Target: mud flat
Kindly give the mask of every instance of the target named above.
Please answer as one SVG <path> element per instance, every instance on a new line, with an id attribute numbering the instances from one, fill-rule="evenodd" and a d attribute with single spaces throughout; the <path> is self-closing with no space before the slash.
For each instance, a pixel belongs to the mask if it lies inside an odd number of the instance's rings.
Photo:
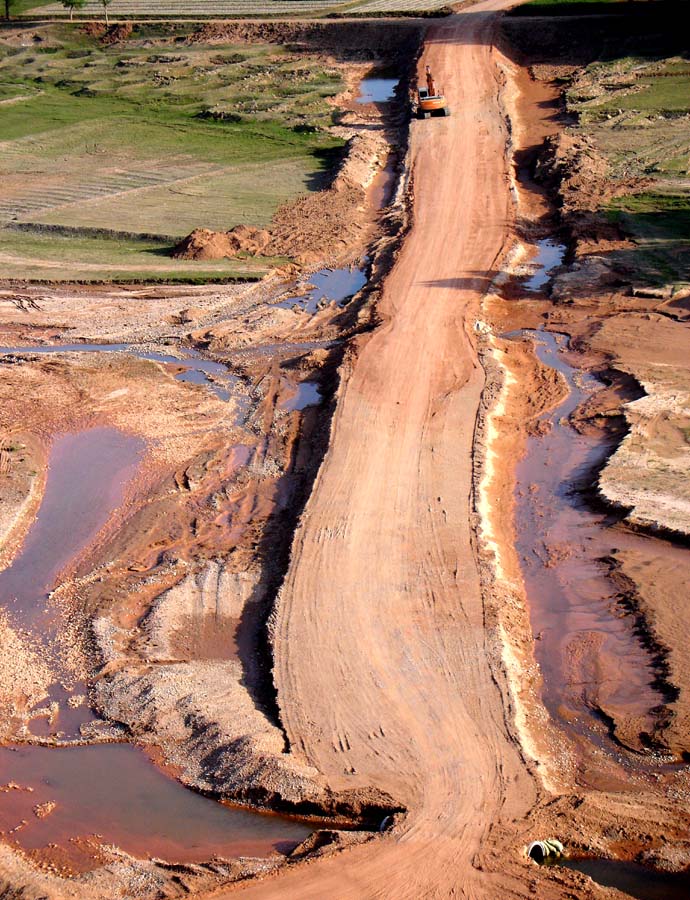
<path id="1" fill-rule="evenodd" d="M 367 328 L 372 318 L 371 294 L 394 249 L 406 213 L 392 190 L 397 174 L 389 140 L 401 134 L 399 108 L 386 99 L 375 105 L 355 103 L 356 83 L 377 58 L 368 50 L 363 63 L 352 66 L 348 131 L 386 132 L 374 143 L 383 150 L 380 162 L 355 140 L 341 170 L 358 207 L 352 231 L 313 254 L 304 271 L 290 265 L 258 284 L 199 287 L 40 286 L 5 282 L 0 297 L 2 396 L 4 546 L 8 566 L 0 575 L 6 614 L 0 623 L 5 646 L 14 651 L 3 667 L 2 831 L 0 883 L 51 896 L 150 896 L 209 888 L 280 866 L 290 856 L 367 841 L 397 804 L 379 787 L 332 789 L 318 771 L 287 749 L 274 697 L 265 624 L 288 557 L 289 539 L 326 441 L 331 402 L 347 340 Z M 296 213 L 282 210 L 285 229 Z"/>

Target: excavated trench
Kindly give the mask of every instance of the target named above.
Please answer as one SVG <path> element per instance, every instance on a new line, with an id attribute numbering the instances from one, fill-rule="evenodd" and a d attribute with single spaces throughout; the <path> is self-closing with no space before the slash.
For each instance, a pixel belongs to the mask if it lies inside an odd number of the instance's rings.
<path id="1" fill-rule="evenodd" d="M 505 339 L 531 342 L 538 361 L 561 374 L 569 393 L 553 408 L 541 415 L 527 442 L 526 453 L 516 466 L 515 495 L 516 543 L 542 681 L 542 700 L 552 720 L 589 762 L 578 766 L 578 781 L 591 788 L 616 790 L 628 779 L 656 779 L 683 766 L 665 749 L 663 730 L 678 691 L 668 680 L 664 649 L 655 643 L 633 600 L 620 589 L 611 555 L 619 551 L 649 551 L 649 544 L 669 568 L 686 565 L 687 548 L 624 527 L 620 515 L 607 510 L 593 490 L 599 472 L 618 442 L 601 429 L 576 427 L 573 415 L 605 384 L 578 366 L 566 334 L 543 330 L 522 329 L 504 334 Z M 690 896 L 690 872 L 661 872 L 628 860 L 566 856 L 548 862 L 583 873 L 603 887 L 613 887 L 636 900 L 677 900 Z"/>

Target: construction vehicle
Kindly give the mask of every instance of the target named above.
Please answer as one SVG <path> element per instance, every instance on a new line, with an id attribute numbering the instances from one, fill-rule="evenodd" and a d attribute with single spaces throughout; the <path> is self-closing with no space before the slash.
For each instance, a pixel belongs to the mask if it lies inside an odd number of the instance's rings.
<path id="1" fill-rule="evenodd" d="M 432 116 L 450 116 L 450 110 L 448 106 L 443 92 L 437 87 L 429 65 L 426 65 L 426 88 L 419 83 L 417 94 L 418 94 L 416 112 L 417 117 L 421 119 L 426 119 Z"/>

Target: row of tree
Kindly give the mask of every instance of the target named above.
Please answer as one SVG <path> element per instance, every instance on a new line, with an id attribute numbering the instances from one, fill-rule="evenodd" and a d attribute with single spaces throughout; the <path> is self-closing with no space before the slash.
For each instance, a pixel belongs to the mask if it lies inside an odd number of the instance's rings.
<path id="1" fill-rule="evenodd" d="M 85 6 L 88 0 L 60 0 L 63 6 L 70 11 L 70 21 L 72 21 L 75 10 L 79 11 Z M 13 6 L 14 7 L 17 0 L 4 0 L 5 8 L 5 19 L 10 20 Z M 108 7 L 112 2 L 112 0 L 99 0 L 100 3 L 104 10 L 105 20 L 107 26 L 109 24 L 108 13 Z"/>

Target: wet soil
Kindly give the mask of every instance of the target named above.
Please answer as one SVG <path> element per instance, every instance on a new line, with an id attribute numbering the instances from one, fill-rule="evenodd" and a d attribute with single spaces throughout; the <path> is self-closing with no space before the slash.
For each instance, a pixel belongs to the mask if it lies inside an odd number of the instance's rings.
<path id="1" fill-rule="evenodd" d="M 154 767 L 140 749 L 129 745 L 104 745 L 96 747 L 7 747 L 0 749 L 0 781 L 21 786 L 0 796 L 0 829 L 26 850 L 38 850 L 57 843 L 68 856 L 70 843 L 98 834 L 98 840 L 137 855 L 160 856 L 175 862 L 201 861 L 212 856 L 263 855 L 277 849 L 291 849 L 308 835 L 307 827 L 247 811 L 231 810 L 188 790 Z M 0 600 L 10 613 L 10 622 L 51 655 L 64 656 L 50 646 L 58 644 L 62 625 L 60 610 L 47 605 L 47 596 L 62 569 L 87 546 L 123 500 L 143 449 L 143 441 L 111 428 L 96 428 L 55 438 L 50 452 L 47 483 L 40 510 L 19 554 L 9 568 L 0 573 Z M 50 716 L 30 719 L 31 734 L 63 741 L 81 737 L 80 726 L 96 718 L 88 703 L 88 685 L 64 671 L 62 679 L 50 686 L 44 706 L 50 707 Z M 48 815 L 30 814 L 41 804 L 56 804 Z"/>
<path id="2" fill-rule="evenodd" d="M 569 420 L 573 413 L 604 385 L 569 363 L 565 336 L 543 331 L 519 334 L 532 340 L 539 360 L 562 374 L 568 386 L 568 397 L 536 421 L 523 458 L 516 468 L 517 551 L 520 556 L 534 632 L 538 639 L 534 649 L 544 680 L 543 699 L 554 720 L 605 747 L 607 735 L 633 750 L 651 749 L 668 715 L 666 703 L 676 698 L 677 690 L 665 680 L 666 671 L 658 647 L 646 645 L 636 612 L 611 576 L 611 557 L 616 552 L 643 547 L 650 540 L 617 526 L 617 517 L 592 508 L 592 490 L 597 473 L 612 450 L 612 441 L 595 430 L 577 431 Z M 662 544 L 657 547 L 669 566 L 683 566 L 687 552 Z M 617 756 L 619 748 L 614 745 L 608 751 Z"/>
<path id="3" fill-rule="evenodd" d="M 292 268 L 256 286 L 152 289 L 4 286 L 0 362 L 7 374 L 6 422 L 22 419 L 29 434 L 36 428 L 49 451 L 48 474 L 39 515 L 13 564 L 0 575 L 9 598 L 11 635 L 20 639 L 29 670 L 38 672 L 34 649 L 48 662 L 40 700 L 27 707 L 3 684 L 3 697 L 15 718 L 0 760 L 5 783 L 19 785 L 0 795 L 0 818 L 6 841 L 41 862 L 57 859 L 64 873 L 90 871 L 127 893 L 123 873 L 103 875 L 101 866 L 119 854 L 186 863 L 241 856 L 283 856 L 312 830 L 293 818 L 228 807 L 183 787 L 173 776 L 207 793 L 257 806 L 296 809 L 339 827 L 377 824 L 391 806 L 383 792 L 326 792 L 317 772 L 285 753 L 285 741 L 273 712 L 265 624 L 289 547 L 289 537 L 327 434 L 327 411 L 343 340 L 365 327 L 370 314 L 360 292 L 370 277 L 363 239 L 376 238 L 380 255 L 394 237 L 395 225 L 382 235 L 376 223 L 377 212 L 390 201 L 396 173 L 391 159 L 372 174 L 371 156 L 355 151 L 346 188 L 362 207 L 362 228 L 338 249 L 341 261 L 296 281 Z M 166 774 L 135 744 L 102 742 L 129 738 L 156 751 Z M 42 568 L 31 565 L 32 547 L 56 549 L 41 556 Z M 381 111 L 368 112 L 367 129 L 381 129 Z M 202 884 L 213 874 L 204 869 L 185 876 Z M 171 880 L 162 863 L 155 872 L 162 885 Z M 319 843 L 357 841 L 335 834 Z M 134 448 L 131 472 L 123 448 Z M 51 746 L 74 740 L 83 746 Z"/>

